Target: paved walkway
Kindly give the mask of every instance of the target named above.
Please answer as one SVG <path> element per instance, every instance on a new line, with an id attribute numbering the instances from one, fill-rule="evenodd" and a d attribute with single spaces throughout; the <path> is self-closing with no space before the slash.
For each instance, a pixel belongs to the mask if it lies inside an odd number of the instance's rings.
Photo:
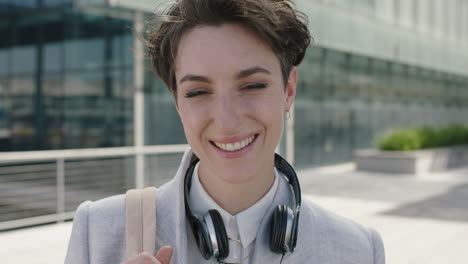
<path id="1" fill-rule="evenodd" d="M 354 171 L 352 164 L 317 169 L 303 170 L 299 172 L 303 194 L 306 198 L 326 208 L 356 221 L 364 225 L 373 227 L 381 233 L 386 248 L 387 264 L 412 264 L 416 263 L 433 264 L 468 264 L 468 189 L 468 168 L 453 170 L 446 172 L 415 177 L 359 172 Z M 0 233 L 0 263 L 16 264 L 25 263 L 44 264 L 63 263 L 68 239 L 71 229 L 71 223 L 61 223 Z"/>
<path id="2" fill-rule="evenodd" d="M 417 263 L 432 264 L 468 264 L 468 168 L 452 170 L 448 172 L 426 175 L 419 177 L 357 172 L 352 169 L 352 165 L 348 165 L 324 170 L 309 170 L 301 171 L 301 185 L 308 198 L 314 202 L 339 214 L 347 217 L 367 226 L 372 226 L 381 233 L 385 245 L 387 264 L 413 264 Z"/>

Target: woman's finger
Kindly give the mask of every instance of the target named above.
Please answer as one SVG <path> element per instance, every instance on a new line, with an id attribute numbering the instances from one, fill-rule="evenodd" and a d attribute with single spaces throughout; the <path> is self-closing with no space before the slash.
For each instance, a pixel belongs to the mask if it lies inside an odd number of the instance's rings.
<path id="1" fill-rule="evenodd" d="M 169 264 L 170 260 L 172 256 L 173 251 L 172 247 L 168 246 L 164 246 L 158 251 L 155 257 L 161 264 Z"/>
<path id="2" fill-rule="evenodd" d="M 122 264 L 160 264 L 160 263 L 156 258 L 149 254 L 145 252 L 143 252 L 125 262 L 121 263 Z"/>

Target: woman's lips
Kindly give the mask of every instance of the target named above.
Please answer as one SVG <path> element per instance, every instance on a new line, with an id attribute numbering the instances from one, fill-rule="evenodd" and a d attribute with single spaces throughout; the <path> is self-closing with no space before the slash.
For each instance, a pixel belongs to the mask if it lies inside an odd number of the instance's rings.
<path id="1" fill-rule="evenodd" d="M 232 142 L 226 143 L 218 142 L 214 141 L 210 141 L 211 145 L 224 157 L 232 158 L 242 156 L 243 154 L 251 149 L 255 143 L 257 138 L 258 138 L 259 134 L 254 134 L 241 140 L 234 141 L 230 140 L 228 140 Z M 227 140 L 223 141 L 226 142 Z"/>
<path id="2" fill-rule="evenodd" d="M 220 143 L 213 141 L 212 141 L 215 146 L 222 150 L 231 152 L 240 150 L 247 146 L 255 139 L 255 135 L 253 135 L 249 137 L 239 141 L 230 143 Z"/>

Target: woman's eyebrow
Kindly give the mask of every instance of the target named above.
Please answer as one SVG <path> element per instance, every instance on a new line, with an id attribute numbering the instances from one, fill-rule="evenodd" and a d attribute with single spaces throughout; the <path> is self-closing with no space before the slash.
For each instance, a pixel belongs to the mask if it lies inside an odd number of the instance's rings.
<path id="1" fill-rule="evenodd" d="M 259 66 L 254 66 L 249 68 L 248 68 L 239 72 L 236 74 L 236 78 L 239 79 L 245 78 L 253 74 L 258 73 L 263 73 L 270 74 L 271 76 L 271 72 L 266 69 Z"/>
<path id="2" fill-rule="evenodd" d="M 271 74 L 271 72 L 266 69 L 259 66 L 254 66 L 240 71 L 236 74 L 236 78 L 239 79 L 245 78 L 256 73 L 262 73 Z M 201 75 L 187 74 L 179 81 L 179 85 L 180 84 L 187 81 L 202 82 L 210 83 L 213 81 L 207 77 Z"/>
<path id="3" fill-rule="evenodd" d="M 187 74 L 179 81 L 179 85 L 180 84 L 186 81 L 203 82 L 211 83 L 212 81 L 207 77 L 199 75 Z"/>

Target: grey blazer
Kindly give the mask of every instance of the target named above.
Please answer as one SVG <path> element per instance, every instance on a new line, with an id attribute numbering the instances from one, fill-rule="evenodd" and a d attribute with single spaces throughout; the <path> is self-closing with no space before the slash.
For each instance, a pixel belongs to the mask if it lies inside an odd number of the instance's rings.
<path id="1" fill-rule="evenodd" d="M 378 233 L 374 230 L 365 228 L 354 222 L 336 215 L 310 202 L 303 200 L 300 215 L 297 247 L 294 252 L 286 254 L 282 263 L 288 264 L 297 263 L 336 264 L 385 264 L 385 259 L 383 243 Z M 72 232 L 69 243 L 65 264 L 116 264 L 126 261 L 125 234 L 125 195 L 118 195 L 94 202 L 86 201 L 79 206 L 75 215 Z M 192 153 L 189 149 L 184 155 L 183 159 L 174 179 L 159 188 L 158 192 L 156 248 L 155 252 L 164 245 L 171 245 L 174 249 L 171 264 L 182 264 L 193 263 L 187 257 L 187 247 L 188 235 L 192 235 L 188 227 L 185 214 L 183 191 L 183 181 Z M 253 258 L 253 263 L 280 263 L 281 255 L 275 254 L 269 250 L 269 233 L 268 222 L 273 210 L 277 205 L 287 203 L 293 205 L 291 190 L 287 184 L 279 184 L 272 206 L 266 214 L 258 231 Z"/>

